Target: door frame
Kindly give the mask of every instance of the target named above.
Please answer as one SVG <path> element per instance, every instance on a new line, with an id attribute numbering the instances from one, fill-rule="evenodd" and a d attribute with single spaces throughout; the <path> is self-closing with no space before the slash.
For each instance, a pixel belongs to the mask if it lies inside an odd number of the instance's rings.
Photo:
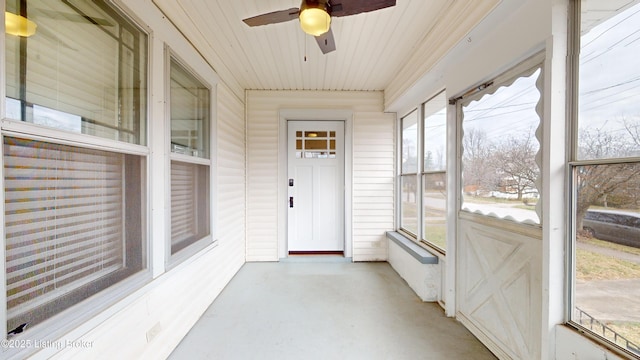
<path id="1" fill-rule="evenodd" d="M 352 165 L 352 147 L 353 111 L 349 110 L 315 109 L 280 109 L 279 114 L 278 143 L 278 203 L 278 259 L 284 259 L 288 257 L 288 225 L 287 178 L 288 165 L 287 142 L 288 135 L 287 128 L 288 121 L 344 121 L 344 127 L 344 221 L 344 258 L 352 258 L 352 186 L 353 182 Z"/>

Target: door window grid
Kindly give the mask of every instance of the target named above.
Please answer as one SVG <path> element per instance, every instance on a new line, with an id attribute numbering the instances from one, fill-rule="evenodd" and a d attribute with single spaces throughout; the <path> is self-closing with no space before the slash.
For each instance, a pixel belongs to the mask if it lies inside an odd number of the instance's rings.
<path id="1" fill-rule="evenodd" d="M 296 131 L 296 158 L 303 159 L 335 159 L 337 155 L 336 150 L 336 131 Z"/>

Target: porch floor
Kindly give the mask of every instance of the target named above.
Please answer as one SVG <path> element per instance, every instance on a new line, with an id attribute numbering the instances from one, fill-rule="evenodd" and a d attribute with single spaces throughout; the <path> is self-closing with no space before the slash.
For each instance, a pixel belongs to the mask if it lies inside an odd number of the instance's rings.
<path id="1" fill-rule="evenodd" d="M 313 262 L 246 263 L 172 353 L 169 359 L 455 359 L 496 359 L 468 330 L 454 319 L 447 318 L 437 303 L 423 303 L 387 263 Z"/>

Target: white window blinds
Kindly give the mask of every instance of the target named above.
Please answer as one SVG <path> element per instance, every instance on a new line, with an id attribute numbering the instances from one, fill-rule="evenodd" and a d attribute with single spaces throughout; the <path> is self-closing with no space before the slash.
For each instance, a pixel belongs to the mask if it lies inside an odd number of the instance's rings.
<path id="1" fill-rule="evenodd" d="M 172 249 L 175 249 L 181 243 L 190 239 L 196 235 L 196 219 L 195 214 L 197 201 L 195 192 L 196 184 L 195 169 L 196 165 L 182 162 L 172 161 L 171 164 L 171 237 Z"/>
<path id="2" fill-rule="evenodd" d="M 124 267 L 124 193 L 123 189 L 124 155 L 108 152 L 6 137 L 4 141 L 7 298 L 8 317 L 22 316 L 26 313 L 82 286 Z"/>

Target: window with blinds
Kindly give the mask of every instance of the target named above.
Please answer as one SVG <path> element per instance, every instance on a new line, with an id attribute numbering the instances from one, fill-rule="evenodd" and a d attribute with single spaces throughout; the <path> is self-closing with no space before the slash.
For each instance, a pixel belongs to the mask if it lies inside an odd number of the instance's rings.
<path id="1" fill-rule="evenodd" d="M 181 253 L 180 259 L 184 259 L 196 251 L 211 243 L 210 214 L 210 95 L 210 89 L 196 76 L 167 50 L 170 79 L 169 99 L 171 120 L 171 234 L 169 262 L 176 262 L 174 255 L 187 248 L 192 249 Z"/>
<path id="2" fill-rule="evenodd" d="M 198 240 L 208 235 L 210 231 L 209 226 L 209 175 L 209 166 L 172 161 L 171 166 L 171 253 L 174 254 Z"/>
<path id="3" fill-rule="evenodd" d="M 4 137 L 4 155 L 7 317 L 9 330 L 24 322 L 32 324 L 42 321 L 142 269 L 144 265 L 142 234 L 143 208 L 141 196 L 142 186 L 143 160 L 137 156 L 17 138 Z"/>

